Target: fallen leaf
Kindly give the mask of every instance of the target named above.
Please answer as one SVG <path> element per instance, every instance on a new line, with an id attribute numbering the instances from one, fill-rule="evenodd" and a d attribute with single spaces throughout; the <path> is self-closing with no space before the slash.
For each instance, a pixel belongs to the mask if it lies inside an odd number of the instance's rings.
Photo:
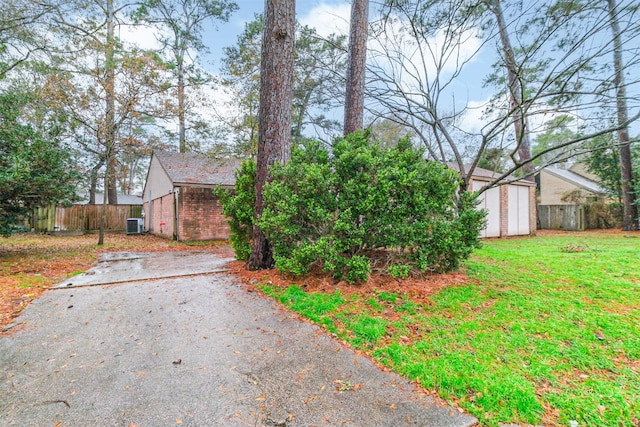
<path id="1" fill-rule="evenodd" d="M 350 391 L 354 390 L 354 386 L 352 385 L 347 381 L 339 380 L 340 379 L 332 381 L 336 384 L 336 390 L 341 392 L 344 391 Z"/>
<path id="2" fill-rule="evenodd" d="M 314 400 L 316 400 L 318 398 L 317 394 L 306 399 L 301 399 L 302 403 L 306 405 L 307 404 Z"/>

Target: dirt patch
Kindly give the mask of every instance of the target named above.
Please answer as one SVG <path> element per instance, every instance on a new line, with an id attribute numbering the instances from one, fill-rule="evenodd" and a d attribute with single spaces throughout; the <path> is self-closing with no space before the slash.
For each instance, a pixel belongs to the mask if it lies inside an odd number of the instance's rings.
<path id="1" fill-rule="evenodd" d="M 354 295 L 367 296 L 377 295 L 381 292 L 385 292 L 401 294 L 406 293 L 411 300 L 417 303 L 428 303 L 429 297 L 443 288 L 469 283 L 473 281 L 463 272 L 458 272 L 426 275 L 421 278 L 398 279 L 380 274 L 372 274 L 367 282 L 353 285 L 343 281 L 338 281 L 327 275 L 313 274 L 303 278 L 295 278 L 280 273 L 275 269 L 255 271 L 246 270 L 244 262 L 236 261 L 227 264 L 231 274 L 250 286 L 259 283 L 266 283 L 276 286 L 285 288 L 295 283 L 307 292 L 314 292 L 331 293 L 337 290 L 343 295 L 348 296 Z"/>

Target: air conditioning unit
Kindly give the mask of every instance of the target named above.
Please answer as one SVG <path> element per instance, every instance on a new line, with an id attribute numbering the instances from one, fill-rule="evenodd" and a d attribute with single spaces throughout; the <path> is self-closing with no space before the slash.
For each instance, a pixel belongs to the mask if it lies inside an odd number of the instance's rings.
<path id="1" fill-rule="evenodd" d="M 127 219 L 126 228 L 126 234 L 139 234 L 143 233 L 144 229 L 144 225 L 143 220 L 142 218 L 129 218 Z"/>

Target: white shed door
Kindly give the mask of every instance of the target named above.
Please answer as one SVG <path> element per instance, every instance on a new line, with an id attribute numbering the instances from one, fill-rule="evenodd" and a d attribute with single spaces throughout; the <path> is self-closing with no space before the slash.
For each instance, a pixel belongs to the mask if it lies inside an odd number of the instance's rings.
<path id="1" fill-rule="evenodd" d="M 508 235 L 526 235 L 530 234 L 529 219 L 529 187 L 524 186 L 508 185 Z"/>
<path id="2" fill-rule="evenodd" d="M 487 209 L 488 213 L 486 227 L 481 231 L 480 236 L 483 237 L 500 237 L 500 189 L 495 187 L 485 191 L 479 195 L 480 202 L 477 207 L 480 209 Z M 479 191 L 485 184 L 484 182 L 474 181 L 472 186 L 473 191 Z"/>

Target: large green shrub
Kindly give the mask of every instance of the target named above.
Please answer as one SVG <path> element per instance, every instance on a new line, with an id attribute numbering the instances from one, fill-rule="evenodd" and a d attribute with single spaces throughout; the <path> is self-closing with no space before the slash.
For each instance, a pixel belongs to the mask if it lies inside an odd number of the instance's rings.
<path id="1" fill-rule="evenodd" d="M 230 240 L 237 259 L 247 261 L 251 252 L 251 241 L 253 226 L 253 222 L 255 198 L 255 187 L 256 165 L 255 161 L 251 160 L 246 160 L 241 163 L 241 168 L 235 172 L 236 180 L 235 188 L 233 192 L 220 188 L 213 190 L 223 204 L 223 212 L 227 217 L 231 232 Z"/>
<path id="2" fill-rule="evenodd" d="M 390 249 L 395 255 L 384 262 L 393 265 L 410 265 L 419 270 L 439 272 L 454 269 L 478 244 L 479 231 L 483 227 L 485 212 L 476 210 L 474 195 L 465 193 L 458 197 L 459 179 L 455 172 L 438 163 L 424 161 L 422 150 L 414 149 L 408 141 L 402 141 L 393 149 L 383 149 L 369 141 L 367 132 L 358 132 L 334 143 L 332 154 L 317 142 L 308 141 L 293 150 L 290 162 L 285 165 L 277 164 L 271 168 L 272 181 L 264 189 L 265 210 L 258 223 L 274 246 L 275 265 L 281 270 L 301 275 L 315 267 L 351 282 L 365 280 L 371 271 L 371 254 Z"/>

